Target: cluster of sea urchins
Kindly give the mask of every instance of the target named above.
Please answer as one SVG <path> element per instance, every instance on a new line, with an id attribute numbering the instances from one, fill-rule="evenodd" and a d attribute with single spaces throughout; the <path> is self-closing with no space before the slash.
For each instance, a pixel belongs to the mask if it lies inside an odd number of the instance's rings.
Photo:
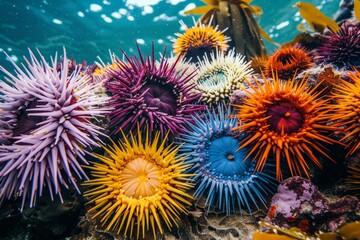
<path id="1" fill-rule="evenodd" d="M 136 129 L 137 124 L 143 132 L 148 125 L 150 131 L 159 130 L 163 138 L 168 131 L 175 136 L 184 130 L 185 122 L 191 119 L 190 115 L 197 111 L 202 110 L 203 106 L 195 104 L 202 94 L 190 92 L 195 85 L 190 82 L 195 74 L 185 74 L 186 69 L 181 71 L 176 70 L 176 65 L 180 58 L 170 64 L 165 57 L 165 51 L 159 63 L 155 62 L 154 49 L 153 45 L 151 56 L 144 57 L 139 48 L 139 57 L 124 55 L 128 63 L 118 62 L 119 67 L 114 69 L 110 69 L 111 80 L 105 84 L 107 90 L 111 96 L 110 104 L 114 109 L 110 114 L 110 125 L 114 129 L 114 133 L 118 133 L 122 130 L 126 133 Z"/>
<path id="2" fill-rule="evenodd" d="M 49 65 L 41 54 L 39 61 L 30 50 L 30 61 L 25 60 L 28 67 L 23 70 L 12 62 L 16 70 L 15 76 L 1 67 L 1 71 L 7 75 L 6 82 L 0 82 L 1 98 L 0 106 L 1 112 L 1 127 L 0 131 L 2 140 L 0 148 L 0 200 L 17 196 L 22 197 L 22 208 L 27 197 L 30 197 L 30 207 L 34 206 L 37 196 L 42 195 L 44 186 L 47 186 L 52 199 L 54 194 L 59 195 L 62 201 L 61 192 L 62 187 L 69 188 L 69 183 L 79 192 L 76 179 L 88 178 L 81 165 L 88 164 L 85 158 L 87 150 L 98 145 L 100 135 L 103 135 L 100 127 L 93 124 L 91 120 L 98 116 L 102 116 L 109 111 L 104 106 L 108 101 L 107 97 L 94 95 L 93 90 L 96 86 L 92 82 L 90 77 L 80 75 L 80 69 L 76 67 L 70 76 L 68 61 L 64 48 L 64 56 L 57 71 L 57 55 L 52 61 L 52 66 Z"/>

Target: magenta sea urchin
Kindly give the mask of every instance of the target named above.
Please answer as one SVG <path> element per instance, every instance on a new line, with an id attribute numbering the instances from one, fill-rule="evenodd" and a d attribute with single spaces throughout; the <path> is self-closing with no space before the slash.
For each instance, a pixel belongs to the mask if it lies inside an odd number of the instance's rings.
<path id="1" fill-rule="evenodd" d="M 90 77 L 80 76 L 80 69 L 76 67 L 70 76 L 65 49 L 60 71 L 56 71 L 57 61 L 57 53 L 52 61 L 52 66 L 48 65 L 41 53 L 39 61 L 30 50 L 30 61 L 25 58 L 27 67 L 24 71 L 12 61 L 15 68 L 15 75 L 0 67 L 7 77 L 5 79 L 9 84 L 3 81 L 0 82 L 0 97 L 1 121 L 8 123 L 1 125 L 0 133 L 7 133 L 1 137 L 6 139 L 6 143 L 0 146 L 0 200 L 17 196 L 22 196 L 22 209 L 26 198 L 30 195 L 30 207 L 35 205 L 37 191 L 40 197 L 46 184 L 52 198 L 55 192 L 61 198 L 61 185 L 68 189 L 68 182 L 79 191 L 77 187 L 76 178 L 87 178 L 80 164 L 88 164 L 84 157 L 87 147 L 97 146 L 101 128 L 93 124 L 90 120 L 97 116 L 102 116 L 109 110 L 102 106 L 108 102 L 108 97 L 93 95 L 93 89 L 97 86 L 90 83 Z"/>
<path id="2" fill-rule="evenodd" d="M 329 32 L 323 35 L 323 40 L 321 44 L 318 48 L 314 50 L 315 56 L 315 60 L 326 63 L 331 64 L 339 68 L 351 69 L 352 66 L 360 66 L 360 22 L 356 25 L 352 25 L 346 22 L 342 26 L 338 32 Z"/>
<path id="3" fill-rule="evenodd" d="M 149 131 L 159 130 L 163 137 L 168 130 L 174 135 L 178 134 L 184 127 L 186 120 L 191 121 L 191 114 L 204 108 L 193 103 L 200 98 L 201 94 L 191 94 L 190 92 L 195 86 L 190 82 L 194 75 L 192 74 L 185 74 L 186 70 L 180 71 L 176 71 L 176 65 L 180 60 L 179 56 L 171 65 L 165 57 L 166 50 L 160 59 L 160 63 L 156 63 L 154 53 L 154 46 L 152 46 L 152 54 L 146 58 L 138 48 L 139 57 L 130 57 L 124 53 L 127 63 L 119 62 L 119 67 L 108 71 L 111 75 L 112 80 L 106 84 L 107 91 L 112 94 L 111 105 L 114 109 L 110 115 L 110 125 L 115 128 L 113 132 L 118 133 L 121 129 L 126 133 L 136 128 L 137 123 L 143 131 L 145 125 L 149 125 Z"/>

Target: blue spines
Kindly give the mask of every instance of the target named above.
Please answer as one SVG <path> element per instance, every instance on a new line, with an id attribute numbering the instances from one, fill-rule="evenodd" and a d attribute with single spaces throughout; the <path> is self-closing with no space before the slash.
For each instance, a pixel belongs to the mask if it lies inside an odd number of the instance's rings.
<path id="1" fill-rule="evenodd" d="M 211 110 L 207 109 L 207 113 L 200 115 L 193 116 L 194 124 L 188 123 L 189 130 L 179 136 L 179 140 L 182 144 L 179 151 L 186 159 L 187 163 L 194 164 L 189 171 L 194 174 L 193 179 L 196 184 L 194 195 L 195 198 L 206 198 L 207 212 L 211 210 L 216 209 L 224 212 L 228 215 L 232 212 L 240 211 L 244 208 L 251 213 L 253 204 L 258 210 L 259 206 L 258 203 L 265 205 L 264 194 L 270 193 L 275 185 L 275 179 L 266 174 L 266 169 L 262 172 L 258 172 L 254 173 L 255 162 L 248 161 L 244 161 L 247 154 L 246 149 L 238 150 L 243 136 L 235 136 L 231 129 L 236 126 L 237 119 L 230 116 L 231 112 L 230 107 L 226 108 L 221 103 L 218 107 Z"/>

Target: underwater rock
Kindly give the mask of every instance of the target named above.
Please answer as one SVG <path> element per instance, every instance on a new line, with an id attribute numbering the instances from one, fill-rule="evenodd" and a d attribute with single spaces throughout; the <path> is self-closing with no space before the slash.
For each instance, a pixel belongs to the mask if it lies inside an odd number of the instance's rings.
<path id="1" fill-rule="evenodd" d="M 330 199 L 326 197 L 319 191 L 317 186 L 316 186 L 307 179 L 296 176 L 287 179 L 280 184 L 278 188 L 278 192 L 273 197 L 266 220 L 281 227 L 289 228 L 296 227 L 305 232 L 312 233 L 320 231 L 333 231 L 350 219 L 357 218 L 356 213 L 360 208 L 359 200 L 355 197 L 351 196 L 345 196 L 341 198 Z"/>

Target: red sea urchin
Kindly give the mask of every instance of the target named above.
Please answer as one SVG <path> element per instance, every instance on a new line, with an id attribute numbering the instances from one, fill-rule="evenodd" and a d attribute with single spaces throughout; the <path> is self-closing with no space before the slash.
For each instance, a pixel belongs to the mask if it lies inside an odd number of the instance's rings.
<path id="1" fill-rule="evenodd" d="M 269 56 L 265 71 L 268 78 L 272 76 L 272 72 L 276 72 L 279 78 L 285 80 L 292 79 L 295 74 L 307 69 L 312 66 L 311 59 L 305 49 L 296 45 L 296 46 L 285 47 L 278 49 L 273 55 Z"/>
<path id="2" fill-rule="evenodd" d="M 0 201 L 15 196 L 21 196 L 23 208 L 26 197 L 30 196 L 30 207 L 35 205 L 37 191 L 41 197 L 45 185 L 53 198 L 54 193 L 59 195 L 61 200 L 61 186 L 68 188 L 68 182 L 78 190 L 76 180 L 87 176 L 79 164 L 88 164 L 84 157 L 87 147 L 97 146 L 101 128 L 95 125 L 91 121 L 94 117 L 103 115 L 109 111 L 102 107 L 108 101 L 108 97 L 94 95 L 93 90 L 97 85 L 91 84 L 91 77 L 80 76 L 80 69 L 76 67 L 70 76 L 66 54 L 64 48 L 64 57 L 59 71 L 57 71 L 57 54 L 52 61 L 51 67 L 41 55 L 39 61 L 30 50 L 30 61 L 25 59 L 27 68 L 23 71 L 13 62 L 16 72 L 15 76 L 0 66 L 0 68 L 8 78 L 4 78 L 9 84 L 1 80 L 0 84 L 1 98 L 0 106 L 2 110 L 1 121 L 8 123 L 2 126 L 1 133 L 7 133 L 6 144 L 0 145 Z"/>
<path id="3" fill-rule="evenodd" d="M 316 88 L 312 89 L 306 89 L 307 78 L 297 83 L 294 79 L 287 81 L 282 81 L 275 77 L 273 82 L 263 76 L 264 84 L 262 87 L 256 80 L 255 84 L 250 84 L 252 91 L 248 93 L 248 97 L 244 99 L 244 105 L 236 105 L 238 112 L 237 116 L 241 123 L 233 130 L 237 130 L 241 133 L 248 133 L 247 137 L 243 140 L 240 149 L 250 145 L 250 150 L 247 157 L 254 153 L 258 161 L 255 170 L 262 170 L 271 154 L 273 154 L 276 162 L 276 179 L 282 179 L 281 161 L 286 161 L 291 175 L 300 175 L 303 171 L 308 177 L 308 171 L 309 167 L 305 156 L 309 157 L 317 166 L 321 167 L 321 163 L 313 152 L 314 150 L 331 159 L 325 152 L 324 143 L 333 143 L 336 141 L 324 135 L 326 131 L 331 131 L 335 128 L 327 126 L 327 120 L 331 117 L 328 111 L 328 106 L 326 100 L 318 99 L 321 92 L 315 93 Z"/>
<path id="4" fill-rule="evenodd" d="M 319 47 L 314 50 L 315 60 L 319 62 L 331 64 L 339 68 L 351 69 L 352 66 L 360 66 L 360 23 L 357 23 L 357 25 L 352 25 L 346 22 L 342 26 L 338 32 L 333 32 L 331 31 L 322 35 L 322 41 Z"/>
<path id="5" fill-rule="evenodd" d="M 106 84 L 106 90 L 112 94 L 111 105 L 114 109 L 110 114 L 110 125 L 115 128 L 113 132 L 118 133 L 122 130 L 126 133 L 134 129 L 138 123 L 143 131 L 144 125 L 149 125 L 150 131 L 159 130 L 163 137 L 168 130 L 174 135 L 182 131 L 187 120 L 191 120 L 190 115 L 195 112 L 205 107 L 193 103 L 202 95 L 198 93 L 190 93 L 194 86 L 194 84 L 190 82 L 195 74 L 185 74 L 186 69 L 183 71 L 176 71 L 176 65 L 180 60 L 179 56 L 171 65 L 165 57 L 166 52 L 163 54 L 159 63 L 155 63 L 154 50 L 154 46 L 152 46 L 152 56 L 144 57 L 138 46 L 139 57 L 130 57 L 124 53 L 128 63 L 119 62 L 120 67 L 109 71 L 111 75 L 112 80 Z"/>

